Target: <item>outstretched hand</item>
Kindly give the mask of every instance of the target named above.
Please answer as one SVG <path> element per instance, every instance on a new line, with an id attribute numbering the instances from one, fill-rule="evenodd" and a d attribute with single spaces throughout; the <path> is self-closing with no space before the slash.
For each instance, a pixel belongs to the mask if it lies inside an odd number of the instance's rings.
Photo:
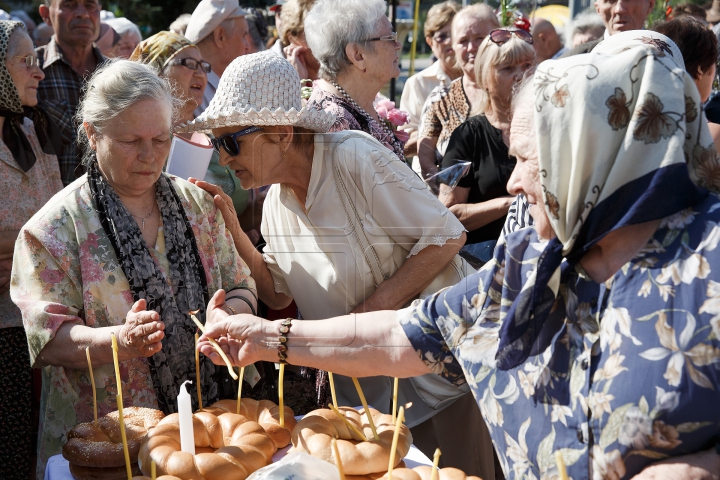
<path id="1" fill-rule="evenodd" d="M 270 347 L 260 344 L 259 341 L 262 337 L 263 325 L 268 322 L 261 318 L 246 314 L 241 314 L 230 317 L 206 327 L 206 332 L 199 339 L 198 350 L 210 359 L 214 364 L 223 365 L 224 361 L 209 342 L 208 337 L 214 339 L 227 355 L 233 365 L 244 366 L 251 364 L 259 360 L 264 360 L 259 355 Z"/>
<path id="2" fill-rule="evenodd" d="M 241 238 L 237 235 L 244 235 L 243 231 L 240 225 L 238 217 L 231 198 L 219 187 L 210 183 L 190 177 L 188 181 L 209 193 L 213 198 L 215 206 L 220 210 L 228 230 L 231 234 L 233 238 Z"/>
<path id="3" fill-rule="evenodd" d="M 143 298 L 134 303 L 127 315 L 126 320 L 119 331 L 118 336 L 118 348 L 131 358 L 142 357 L 149 357 L 160 351 L 163 347 L 161 342 L 164 337 L 164 330 L 165 326 L 157 312 L 153 311 L 147 311 L 147 302 Z"/>

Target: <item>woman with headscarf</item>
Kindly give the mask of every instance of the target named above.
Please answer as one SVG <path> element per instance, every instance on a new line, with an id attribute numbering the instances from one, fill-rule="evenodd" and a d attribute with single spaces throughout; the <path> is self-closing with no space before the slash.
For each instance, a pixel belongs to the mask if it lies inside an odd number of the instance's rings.
<path id="1" fill-rule="evenodd" d="M 3 365 L 0 383 L 3 387 L 0 393 L 0 410 L 5 420 L 0 423 L 0 436 L 4 443 L 0 457 L 0 478 L 12 478 L 19 473 L 25 479 L 30 473 L 33 435 L 31 414 L 32 396 L 32 374 L 21 312 L 11 301 L 9 291 L 14 245 L 20 229 L 54 194 L 63 188 L 55 151 L 61 146 L 58 132 L 37 107 L 37 85 L 45 77 L 38 64 L 32 42 L 21 22 L 0 21 L 0 132 L 0 191 L 3 197 L 0 213 L 0 349 L 3 353 Z"/>
<path id="2" fill-rule="evenodd" d="M 43 370 L 37 477 L 42 478 L 48 457 L 59 452 L 71 427 L 93 419 L 93 394 L 87 370 L 85 347 L 89 347 L 97 387 L 98 412 L 100 416 L 116 409 L 116 388 L 112 364 L 111 333 L 116 335 L 126 406 L 157 408 L 167 414 L 176 411 L 178 390 L 184 381 L 197 379 L 193 348 L 196 327 L 188 312 L 199 309 L 198 318 L 203 321 L 210 296 L 218 289 L 226 290 L 225 312 L 256 312 L 255 282 L 235 249 L 222 217 L 206 193 L 186 181 L 161 172 L 170 151 L 173 109 L 178 102 L 172 97 L 172 86 L 149 66 L 125 60 L 115 60 L 98 69 L 90 79 L 79 113 L 79 136 L 85 144 L 87 173 L 50 200 L 20 231 L 15 247 L 10 296 L 22 313 L 32 365 Z M 225 369 L 216 369 L 208 360 L 201 359 L 201 389 L 205 403 L 236 396 L 237 384 L 232 385 Z M 191 389 L 193 404 L 197 405 L 195 389 Z"/>
<path id="3" fill-rule="evenodd" d="M 507 478 L 558 478 L 560 462 L 572 479 L 711 479 L 720 469 L 716 444 L 720 431 L 719 386 L 720 342 L 720 196 L 705 189 L 720 191 L 720 162 L 701 112 L 700 98 L 691 76 L 685 70 L 680 52 L 670 39 L 654 32 L 632 31 L 613 35 L 589 54 L 542 62 L 533 80 L 520 94 L 510 131 L 510 148 L 518 160 L 508 189 L 527 196 L 537 226 L 510 234 L 481 271 L 457 285 L 406 309 L 335 318 L 325 321 L 293 321 L 284 343 L 287 362 L 361 376 L 383 374 L 404 377 L 433 372 L 458 384 L 469 384 L 488 424 Z M 206 337 L 219 338 L 237 366 L 275 356 L 280 323 L 234 315 L 209 329 Z M 212 350 L 203 336 L 199 349 L 209 355 Z"/>
<path id="4" fill-rule="evenodd" d="M 175 94 L 183 103 L 175 115 L 174 124 L 177 125 L 194 119 L 193 111 L 202 103 L 202 97 L 207 81 L 207 74 L 211 69 L 211 65 L 204 60 L 197 46 L 181 35 L 168 31 L 162 31 L 142 41 L 131 55 L 130 60 L 152 65 L 161 77 L 167 78 L 175 88 Z M 207 181 L 221 187 L 232 199 L 235 210 L 241 215 L 245 211 L 248 204 L 248 192 L 240 187 L 240 183 L 229 169 L 219 164 L 219 156 L 216 152 L 212 157 L 205 176 Z M 190 141 L 192 134 L 175 133 Z"/>

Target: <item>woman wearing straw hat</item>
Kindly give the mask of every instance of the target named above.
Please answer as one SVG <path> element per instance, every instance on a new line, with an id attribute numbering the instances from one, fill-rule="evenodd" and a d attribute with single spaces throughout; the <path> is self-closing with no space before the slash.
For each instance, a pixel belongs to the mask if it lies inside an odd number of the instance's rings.
<path id="1" fill-rule="evenodd" d="M 240 255 L 247 260 L 258 287 L 259 298 L 271 308 L 282 309 L 294 299 L 304 319 L 322 319 L 338 315 L 401 307 L 418 296 L 451 261 L 465 241 L 465 232 L 458 220 L 439 202 L 407 165 L 368 133 L 353 131 L 326 133 L 334 121 L 333 113 L 301 107 L 300 78 L 290 63 L 269 51 L 236 58 L 226 71 L 207 111 L 178 130 L 212 132 L 215 146 L 220 150 L 221 162 L 235 171 L 245 189 L 272 184 L 265 200 L 261 230 L 267 244 L 262 254 L 255 249 L 238 225 L 228 199 L 215 187 L 204 182 L 196 183 L 210 192 L 224 215 Z M 429 421 L 445 406 L 472 400 L 463 390 L 454 392 L 454 397 L 431 409 L 409 380 L 400 381 L 400 405 L 411 400 L 414 406 L 407 412 L 410 427 Z M 387 413 L 391 406 L 392 379 L 384 376 L 360 380 L 369 404 Z M 335 376 L 339 404 L 357 406 L 361 403 L 350 378 Z M 475 425 L 458 425 L 448 418 L 442 425 L 447 430 L 473 429 Z M 324 405 L 327 400 L 324 375 L 319 387 L 317 404 Z M 490 462 L 492 466 L 492 450 L 488 443 Z"/>

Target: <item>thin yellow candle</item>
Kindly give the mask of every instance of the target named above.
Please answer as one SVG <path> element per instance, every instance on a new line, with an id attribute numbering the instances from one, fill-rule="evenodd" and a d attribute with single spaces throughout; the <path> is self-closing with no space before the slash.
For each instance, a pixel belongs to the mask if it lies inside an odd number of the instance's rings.
<path id="1" fill-rule="evenodd" d="M 284 371 L 285 363 L 280 363 L 279 368 L 278 393 L 279 391 L 279 402 L 280 420 L 279 418 L 280 427 L 284 427 L 285 422 L 284 421 L 285 412 L 284 411 L 284 397 L 283 393 Z"/>
<path id="2" fill-rule="evenodd" d="M 363 392 L 357 378 L 352 378 L 352 379 L 357 391 L 364 409 L 370 425 L 375 440 L 378 441 L 380 440 L 370 411 L 366 400 Z"/>
<path id="3" fill-rule="evenodd" d="M 156 464 L 155 460 L 151 460 L 151 480 L 156 480 Z"/>
<path id="4" fill-rule="evenodd" d="M 337 415 L 339 416 L 341 420 L 345 423 L 348 428 L 360 438 L 364 441 L 368 441 L 367 437 L 340 412 L 337 408 L 332 405 L 329 405 L 330 409 Z"/>
<path id="5" fill-rule="evenodd" d="M 331 440 L 335 462 L 339 472 L 339 476 L 340 480 L 345 480 L 345 477 L 341 459 L 339 453 L 336 440 L 334 438 Z"/>
<path id="6" fill-rule="evenodd" d="M 236 413 L 240 415 L 241 407 L 241 402 L 242 384 L 244 376 L 244 373 L 245 367 L 241 367 L 239 370 L 239 378 L 238 382 L 239 384 L 238 388 L 237 401 Z"/>
<path id="7" fill-rule="evenodd" d="M 195 337 L 195 352 L 196 374 L 196 380 L 198 403 L 199 407 L 199 411 L 203 411 L 202 396 L 201 392 L 200 371 L 199 351 L 197 350 L 199 336 L 196 332 Z"/>
<path id="8" fill-rule="evenodd" d="M 332 401 L 334 406 L 337 407 L 338 405 L 337 401 L 336 396 L 334 381 L 333 374 L 332 372 L 328 372 L 328 376 L 330 385 Z"/>
<path id="9" fill-rule="evenodd" d="M 212 338 L 208 337 L 209 342 L 215 349 L 224 361 L 228 369 L 230 376 L 237 381 L 238 377 L 225 353 L 219 346 Z M 191 318 L 203 334 L 205 333 L 205 328 L 200 322 L 194 314 L 198 311 L 190 312 Z"/>
<path id="10" fill-rule="evenodd" d="M 116 336 L 113 332 L 111 336 L 113 356 L 117 387 L 117 392 L 116 401 L 118 409 L 118 416 L 125 460 L 126 469 L 128 480 L 132 480 L 132 472 L 126 434 L 124 422 L 122 394 L 121 379 L 118 358 L 118 348 Z"/>
<path id="11" fill-rule="evenodd" d="M 436 448 L 434 455 L 433 461 L 433 465 L 431 473 L 431 479 L 429 480 L 437 480 L 438 478 L 439 466 L 439 461 L 441 454 L 440 448 Z"/>
<path id="12" fill-rule="evenodd" d="M 97 404 L 97 397 L 93 371 L 92 366 L 89 348 L 89 346 L 85 348 L 90 378 L 91 382 L 93 397 L 94 424 L 97 426 L 98 425 Z"/>
<path id="13" fill-rule="evenodd" d="M 400 406 L 397 416 L 397 421 L 395 422 L 395 426 L 392 443 L 387 476 L 388 480 L 392 480 L 392 474 L 395 463 L 395 459 L 400 430 L 404 420 L 404 408 Z"/>
<path id="14" fill-rule="evenodd" d="M 393 423 L 396 423 L 397 402 L 398 398 L 398 392 L 399 380 L 396 376 L 394 379 L 393 392 L 392 416 L 392 419 Z"/>
<path id="15" fill-rule="evenodd" d="M 561 451 L 555 451 L 555 458 L 558 471 L 560 480 L 568 480 L 568 477 L 565 464 L 562 455 Z"/>

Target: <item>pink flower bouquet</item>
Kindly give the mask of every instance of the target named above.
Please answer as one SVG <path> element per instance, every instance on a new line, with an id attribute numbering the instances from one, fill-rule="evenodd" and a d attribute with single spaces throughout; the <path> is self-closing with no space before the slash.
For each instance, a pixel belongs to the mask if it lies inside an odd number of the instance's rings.
<path id="1" fill-rule="evenodd" d="M 395 108 L 395 103 L 387 99 L 382 99 L 375 104 L 376 111 L 378 115 L 385 123 L 390 130 L 394 132 L 397 138 L 404 143 L 409 139 L 409 134 L 404 131 L 398 129 L 398 127 L 405 125 L 409 122 L 408 113 L 399 109 Z"/>

